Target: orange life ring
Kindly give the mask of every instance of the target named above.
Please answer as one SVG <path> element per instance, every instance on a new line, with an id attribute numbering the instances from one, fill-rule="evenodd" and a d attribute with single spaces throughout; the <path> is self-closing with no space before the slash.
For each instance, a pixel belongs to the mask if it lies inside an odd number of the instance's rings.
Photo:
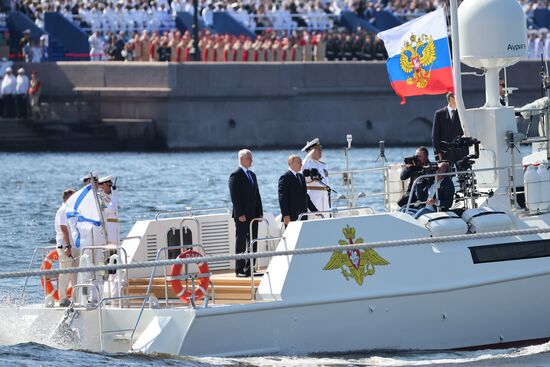
<path id="1" fill-rule="evenodd" d="M 199 278 L 198 285 L 196 290 L 184 289 L 181 279 L 175 279 L 171 280 L 171 285 L 173 290 L 180 299 L 189 303 L 193 295 L 195 296 L 195 301 L 202 299 L 206 295 L 209 285 L 210 276 Z M 188 250 L 178 255 L 178 258 L 187 258 L 204 257 L 199 252 L 192 250 Z M 170 275 L 173 277 L 177 277 L 181 275 L 183 264 L 176 264 L 172 266 Z M 208 262 L 198 263 L 199 270 L 199 274 L 205 274 L 209 273 Z"/>
<path id="2" fill-rule="evenodd" d="M 52 296 L 55 301 L 59 301 L 59 295 L 57 290 L 53 285 L 50 278 L 46 277 L 41 277 L 41 285 L 45 292 L 46 296 Z M 59 256 L 56 249 L 54 249 L 47 255 L 41 265 L 40 270 L 48 270 L 52 269 L 53 263 L 59 260 Z M 71 298 L 72 291 L 72 287 L 68 287 L 67 294 L 68 298 Z"/>

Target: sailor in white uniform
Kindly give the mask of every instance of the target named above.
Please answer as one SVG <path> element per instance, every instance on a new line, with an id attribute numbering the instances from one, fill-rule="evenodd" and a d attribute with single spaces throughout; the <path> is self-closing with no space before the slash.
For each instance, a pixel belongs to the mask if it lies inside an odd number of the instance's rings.
<path id="1" fill-rule="evenodd" d="M 120 247 L 119 225 L 118 206 L 118 191 L 112 180 L 112 176 L 105 176 L 98 179 L 99 188 L 98 192 L 102 211 L 105 224 L 105 228 L 107 236 L 107 245 L 113 245 L 117 248 Z M 116 272 L 109 272 L 108 283 L 104 288 L 105 292 L 109 292 L 108 297 L 115 297 L 119 296 L 121 287 L 124 287 L 123 280 L 118 278 Z M 119 254 L 118 250 L 112 249 L 107 252 L 108 257 L 106 263 L 117 263 L 116 258 L 112 255 Z"/>
<path id="2" fill-rule="evenodd" d="M 328 172 L 326 163 L 325 163 L 320 160 L 322 155 L 322 148 L 318 138 L 308 142 L 301 150 L 307 152 L 307 154 L 303 161 L 302 173 L 304 174 L 306 180 L 307 190 L 312 202 L 319 211 L 325 211 L 330 209 L 329 191 L 328 182 Z"/>
<path id="3" fill-rule="evenodd" d="M 63 192 L 63 202 L 57 211 L 55 217 L 56 246 L 59 257 L 60 269 L 66 269 L 78 266 L 76 258 L 77 257 L 71 245 L 71 237 L 69 231 L 69 227 L 67 219 L 67 208 L 65 203 L 75 191 L 71 189 L 68 189 Z M 69 306 L 70 302 L 67 295 L 67 290 L 70 283 L 76 284 L 76 274 L 60 274 L 58 277 L 58 283 L 59 305 L 63 307 Z"/>
<path id="4" fill-rule="evenodd" d="M 107 240 L 108 244 L 115 244 L 118 248 L 119 244 L 119 228 L 118 205 L 118 192 L 112 181 L 112 176 L 106 176 L 99 179 L 98 183 L 99 185 L 99 192 L 100 202 L 102 207 L 105 224 L 105 228 L 107 235 Z"/>

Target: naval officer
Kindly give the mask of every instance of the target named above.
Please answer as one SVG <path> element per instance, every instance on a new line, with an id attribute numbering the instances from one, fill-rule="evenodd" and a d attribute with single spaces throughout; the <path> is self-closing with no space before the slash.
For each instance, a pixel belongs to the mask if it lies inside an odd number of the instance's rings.
<path id="1" fill-rule="evenodd" d="M 330 209 L 330 205 L 328 179 L 328 172 L 326 163 L 325 163 L 320 160 L 322 156 L 322 147 L 318 138 L 316 138 L 309 142 L 301 150 L 307 152 L 307 154 L 303 162 L 302 172 L 305 177 L 307 186 L 307 192 L 311 200 L 318 211 L 325 211 Z"/>
<path id="2" fill-rule="evenodd" d="M 57 211 L 55 217 L 56 246 L 60 264 L 60 269 L 65 269 L 77 266 L 76 254 L 73 253 L 74 249 L 72 248 L 70 232 L 66 214 L 67 214 L 67 207 L 65 203 L 75 192 L 73 189 L 66 189 L 62 194 L 63 202 Z M 70 305 L 70 302 L 67 295 L 67 290 L 70 283 L 76 284 L 76 280 L 73 274 L 59 274 L 58 279 L 59 306 L 66 307 Z"/>
<path id="3" fill-rule="evenodd" d="M 106 176 L 100 178 L 98 181 L 100 202 L 102 207 L 105 224 L 105 228 L 107 236 L 107 242 L 110 244 L 115 244 L 119 247 L 119 228 L 118 205 L 118 191 L 115 185 L 113 185 L 112 176 Z"/>

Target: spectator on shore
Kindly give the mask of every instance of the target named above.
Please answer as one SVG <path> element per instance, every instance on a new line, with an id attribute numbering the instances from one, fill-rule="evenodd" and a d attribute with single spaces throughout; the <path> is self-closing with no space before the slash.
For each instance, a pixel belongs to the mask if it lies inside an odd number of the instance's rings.
<path id="1" fill-rule="evenodd" d="M 14 98 L 16 86 L 16 79 L 13 75 L 11 67 L 7 67 L 0 89 L 2 97 L 3 107 L 4 107 L 3 116 L 7 118 L 15 118 L 15 98 Z"/>
<path id="2" fill-rule="evenodd" d="M 16 86 L 15 90 L 16 106 L 16 117 L 22 119 L 27 119 L 28 101 L 27 95 L 29 87 L 29 80 L 23 68 L 21 68 L 17 71 Z"/>
<path id="3" fill-rule="evenodd" d="M 31 110 L 31 118 L 40 118 L 40 104 L 41 84 L 38 78 L 38 75 L 36 71 L 31 72 L 31 79 L 29 83 L 28 96 L 29 94 L 29 102 Z"/>

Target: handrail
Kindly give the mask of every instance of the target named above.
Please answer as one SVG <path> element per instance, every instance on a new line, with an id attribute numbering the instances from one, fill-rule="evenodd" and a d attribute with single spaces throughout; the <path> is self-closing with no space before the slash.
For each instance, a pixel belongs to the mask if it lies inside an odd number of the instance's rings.
<path id="1" fill-rule="evenodd" d="M 475 169 L 463 171 L 454 171 L 442 173 L 427 174 L 419 176 L 413 181 L 413 185 L 411 187 L 411 192 L 415 192 L 416 185 L 418 184 L 420 180 L 427 178 L 439 176 L 448 176 L 450 177 L 461 174 L 470 174 L 478 172 L 484 172 L 502 170 L 508 170 L 512 167 L 512 168 L 516 168 L 514 166 L 509 167 L 495 167 L 489 168 Z M 405 212 L 409 211 L 413 195 L 409 195 L 406 208 L 405 207 Z M 438 195 L 438 190 L 436 190 L 436 198 Z"/>
<path id="2" fill-rule="evenodd" d="M 155 221 L 159 220 L 160 217 L 165 214 L 187 214 L 188 217 L 192 217 L 195 214 L 200 213 L 204 213 L 215 212 L 211 214 L 214 214 L 219 211 L 224 213 L 217 213 L 220 214 L 229 214 L 231 213 L 229 209 L 225 207 L 216 207 L 212 208 L 202 208 L 196 209 L 188 208 L 185 210 L 164 210 L 160 211 L 155 214 Z"/>
<path id="3" fill-rule="evenodd" d="M 368 206 L 362 206 L 364 207 L 344 208 L 341 209 L 337 208 L 333 208 L 329 210 L 312 212 L 307 212 L 301 213 L 298 217 L 297 221 L 301 221 L 304 216 L 309 216 L 320 215 L 324 218 L 325 218 L 325 214 L 334 214 L 342 212 L 353 211 L 364 209 L 366 209 L 371 210 L 374 215 L 375 211 L 372 207 Z"/>
<path id="4" fill-rule="evenodd" d="M 180 245 L 183 246 L 183 230 L 184 228 L 183 223 L 186 221 L 192 221 L 196 223 L 198 230 L 198 241 L 200 244 L 201 240 L 201 232 L 202 228 L 201 227 L 201 223 L 196 218 L 191 216 L 186 216 L 188 217 L 183 217 L 179 224 L 180 234 Z M 188 228 L 190 227 L 185 226 L 186 230 L 186 233 Z"/>
<path id="5" fill-rule="evenodd" d="M 151 291 L 155 273 L 156 271 L 157 265 L 154 265 L 152 270 L 147 289 L 144 300 L 141 307 L 133 330 L 131 335 L 130 340 L 131 345 L 133 345 L 133 338 L 142 316 L 147 300 L 150 296 Z M 157 252 L 156 256 L 155 261 L 158 261 L 161 253 L 168 250 L 171 247 L 180 248 L 180 246 L 170 246 L 168 247 L 160 248 Z M 204 247 L 199 244 L 190 244 L 185 246 L 193 247 L 195 246 L 203 248 L 204 252 Z M 208 294 L 205 294 L 205 304 L 207 304 Z M 166 281 L 166 268 L 167 267 L 163 266 L 165 273 L 165 283 Z M 166 294 L 166 307 L 168 303 Z M 186 266 L 186 272 L 187 270 L 187 263 Z"/>
<path id="6" fill-rule="evenodd" d="M 282 240 L 286 241 L 285 236 L 279 236 L 275 237 L 271 237 L 257 238 L 253 240 L 249 243 L 248 250 L 249 251 L 247 251 L 249 255 L 254 252 L 253 251 L 253 245 L 256 244 L 261 241 Z M 255 273 L 254 264 L 255 258 L 252 258 L 248 261 L 250 261 L 251 285 L 251 301 L 255 302 L 256 298 L 255 292 L 254 273 Z"/>
<path id="7" fill-rule="evenodd" d="M 32 257 L 27 270 L 30 271 L 36 259 L 36 254 L 38 250 L 42 250 L 42 251 L 46 249 L 50 250 L 56 248 L 56 246 L 41 246 L 43 247 L 38 247 L 34 249 Z M 19 299 L 19 304 L 22 304 L 24 295 L 26 290 L 26 287 L 28 283 L 29 276 L 28 275 L 25 279 L 24 284 L 21 291 Z M 44 282 L 46 280 L 44 276 L 43 278 Z"/>
<path id="8" fill-rule="evenodd" d="M 156 260 L 160 259 L 160 255 L 165 252 L 172 249 L 181 249 L 184 247 L 192 248 L 195 247 L 199 247 L 206 256 L 206 252 L 203 245 L 199 244 L 188 244 L 186 245 L 180 245 L 168 246 L 161 248 L 157 250 L 156 259 Z M 168 276 L 166 272 L 166 266 L 163 266 L 164 276 L 165 299 L 166 308 L 167 306 L 168 308 L 168 285 L 167 280 Z M 186 274 L 187 272 L 187 266 L 186 264 L 185 268 Z"/>
<path id="9" fill-rule="evenodd" d="M 121 296 L 117 297 L 101 298 L 96 307 L 99 309 L 99 318 L 98 316 L 99 321 L 100 341 L 100 351 L 103 352 L 103 334 L 108 333 L 128 331 L 133 330 L 129 340 L 130 344 L 130 350 L 132 349 L 133 343 L 133 338 L 135 331 L 137 327 L 137 322 L 133 329 L 127 329 L 111 330 L 104 332 L 102 325 L 102 310 L 103 312 L 102 306 L 104 302 L 111 301 L 117 301 L 121 302 L 123 300 L 140 299 L 144 298 L 144 303 L 146 304 L 150 297 L 148 294 L 143 296 Z M 140 314 L 137 319 L 141 318 L 141 312 Z"/>
<path id="10" fill-rule="evenodd" d="M 124 263 L 128 264 L 128 255 L 126 249 L 120 246 L 106 245 L 103 245 L 99 246 L 87 246 L 83 247 L 80 249 L 81 253 L 81 256 L 86 253 L 87 250 L 91 250 L 92 254 L 92 261 L 96 260 L 95 259 L 94 254 L 95 254 L 95 250 L 116 250 L 118 255 L 118 252 L 120 249 L 124 256 L 123 264 Z M 129 275 L 127 271 L 125 275 L 126 284 L 129 285 Z M 122 291 L 122 288 L 119 281 L 119 290 Z M 95 272 L 94 274 L 94 280 L 95 278 Z M 119 278 L 120 280 L 120 275 Z"/>
<path id="11" fill-rule="evenodd" d="M 257 218 L 255 218 L 251 220 L 249 227 L 249 242 L 250 244 L 253 240 L 253 223 L 256 222 L 266 222 L 266 232 L 269 237 L 269 234 L 270 222 L 267 218 L 261 217 Z M 251 272 L 256 268 L 250 268 L 252 269 Z"/>

